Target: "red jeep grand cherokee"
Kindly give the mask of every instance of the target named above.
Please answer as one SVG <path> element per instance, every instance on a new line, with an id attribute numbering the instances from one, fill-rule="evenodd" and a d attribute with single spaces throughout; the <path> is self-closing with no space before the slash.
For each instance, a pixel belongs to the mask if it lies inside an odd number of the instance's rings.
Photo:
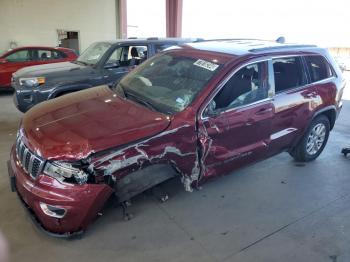
<path id="1" fill-rule="evenodd" d="M 67 48 L 55 47 L 28 46 L 27 46 L 26 47 L 22 47 L 11 50 L 1 55 L 0 56 L 0 88 L 11 88 L 11 78 L 13 73 L 22 68 L 35 65 L 39 65 L 43 64 L 63 62 L 68 61 L 74 61 L 77 57 L 76 53 L 72 50 Z"/>
<path id="2" fill-rule="evenodd" d="M 85 230 L 112 194 L 122 203 L 139 193 L 172 177 L 178 175 L 188 192 L 210 178 L 225 174 L 243 166 L 272 156 L 286 150 L 298 161 L 312 161 L 322 152 L 341 107 L 341 98 L 345 83 L 340 70 L 326 50 L 314 46 L 282 44 L 257 40 L 228 40 L 193 43 L 174 48 L 152 58 L 124 77 L 114 89 L 102 86 L 86 90 L 45 102 L 34 107 L 24 115 L 18 135 L 17 141 L 12 150 L 9 165 L 9 171 L 13 187 L 41 226 L 46 230 L 57 235 L 68 236 Z"/>

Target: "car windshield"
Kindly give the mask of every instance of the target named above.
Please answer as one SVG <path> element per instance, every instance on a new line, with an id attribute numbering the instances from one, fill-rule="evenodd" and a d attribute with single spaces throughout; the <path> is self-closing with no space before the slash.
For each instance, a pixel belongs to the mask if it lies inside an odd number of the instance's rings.
<path id="1" fill-rule="evenodd" d="M 173 54 L 164 54 L 155 57 L 147 61 L 142 65 L 137 68 L 123 78 L 116 87 L 116 91 L 122 93 L 125 97 L 139 100 L 138 102 L 151 106 L 158 111 L 169 114 L 182 111 L 188 106 L 202 89 L 219 70 L 222 65 L 209 60 L 184 56 Z"/>
<path id="2" fill-rule="evenodd" d="M 101 58 L 105 53 L 111 46 L 111 44 L 107 43 L 95 43 L 91 45 L 77 58 L 77 60 L 75 61 L 82 63 L 86 65 L 94 65 L 98 63 Z"/>

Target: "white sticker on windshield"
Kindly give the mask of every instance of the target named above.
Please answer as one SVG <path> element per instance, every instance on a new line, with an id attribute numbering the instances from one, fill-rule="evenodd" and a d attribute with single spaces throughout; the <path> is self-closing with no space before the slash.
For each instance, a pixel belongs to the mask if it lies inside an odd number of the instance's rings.
<path id="1" fill-rule="evenodd" d="M 198 59 L 195 63 L 194 61 L 194 65 L 204 68 L 208 70 L 213 71 L 217 69 L 219 65 L 214 63 L 209 62 L 201 59 Z"/>

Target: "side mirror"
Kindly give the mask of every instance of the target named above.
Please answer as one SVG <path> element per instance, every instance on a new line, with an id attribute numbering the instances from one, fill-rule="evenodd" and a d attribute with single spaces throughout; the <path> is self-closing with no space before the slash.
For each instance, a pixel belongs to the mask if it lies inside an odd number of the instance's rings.
<path id="1" fill-rule="evenodd" d="M 120 66 L 119 62 L 112 62 L 114 63 L 109 63 L 104 66 L 104 69 L 109 69 L 118 68 Z"/>
<path id="2" fill-rule="evenodd" d="M 0 58 L 0 64 L 4 64 L 8 62 L 9 61 L 4 58 Z"/>
<path id="3" fill-rule="evenodd" d="M 219 115 L 220 111 L 218 110 L 216 110 L 216 104 L 214 100 L 212 100 L 208 105 L 204 111 L 204 116 L 209 117 L 215 117 Z"/>

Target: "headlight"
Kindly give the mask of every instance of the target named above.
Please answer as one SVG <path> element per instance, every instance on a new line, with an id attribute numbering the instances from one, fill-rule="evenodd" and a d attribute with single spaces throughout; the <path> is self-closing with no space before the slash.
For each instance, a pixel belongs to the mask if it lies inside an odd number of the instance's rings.
<path id="1" fill-rule="evenodd" d="M 71 164 L 62 162 L 55 161 L 53 162 L 47 162 L 44 169 L 44 173 L 49 176 L 54 178 L 62 182 L 66 180 L 68 182 L 72 182 L 76 181 L 78 184 L 82 184 L 86 183 L 89 175 L 82 170 L 74 167 Z"/>
<path id="2" fill-rule="evenodd" d="M 21 86 L 25 85 L 23 86 L 33 87 L 38 86 L 45 83 L 45 77 L 32 77 L 30 78 L 21 78 L 20 77 L 19 82 Z"/>

